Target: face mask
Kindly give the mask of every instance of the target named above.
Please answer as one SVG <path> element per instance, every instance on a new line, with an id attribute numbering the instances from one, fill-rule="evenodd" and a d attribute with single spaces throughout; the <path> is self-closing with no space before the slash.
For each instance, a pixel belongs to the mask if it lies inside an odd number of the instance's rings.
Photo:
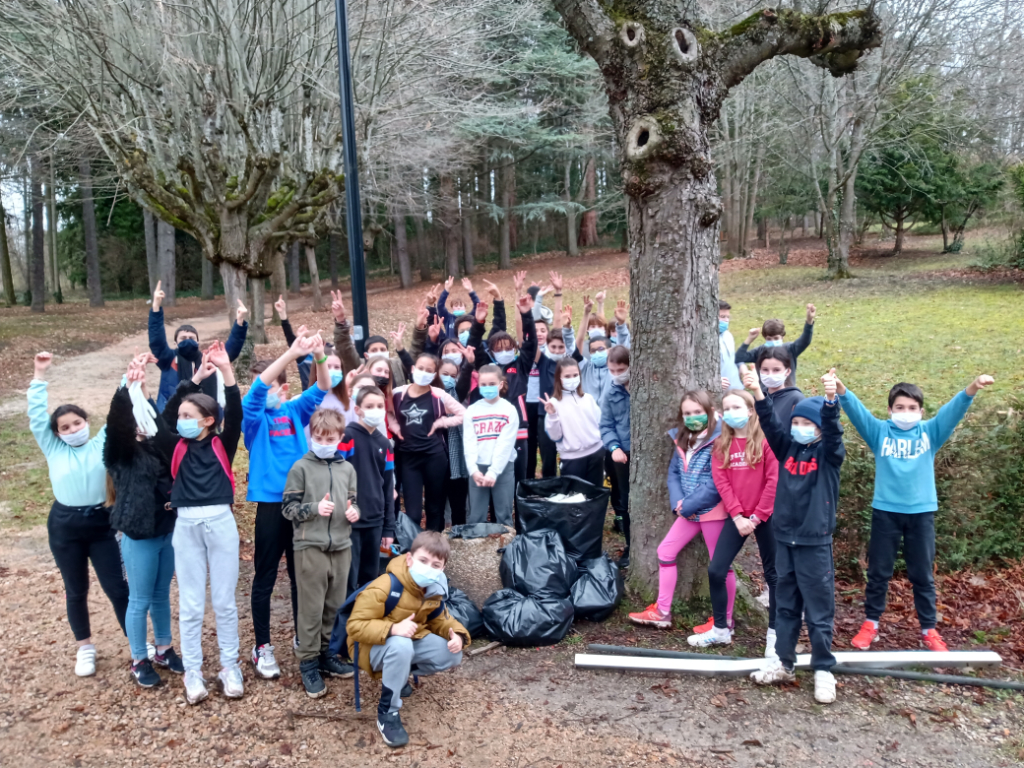
<path id="1" fill-rule="evenodd" d="M 202 431 L 197 419 L 178 419 L 177 424 L 177 429 L 178 433 L 182 438 L 189 439 L 194 439 L 198 438 Z"/>
<path id="2" fill-rule="evenodd" d="M 591 339 L 605 336 L 605 332 L 604 328 L 600 327 L 595 327 L 588 329 L 588 337 Z"/>
<path id="3" fill-rule="evenodd" d="M 596 352 L 591 352 L 591 360 L 592 364 L 598 367 L 605 367 L 607 363 L 608 353 L 606 350 L 601 350 Z"/>
<path id="4" fill-rule="evenodd" d="M 464 315 L 465 315 L 466 311 L 465 309 L 456 309 L 451 311 L 451 314 L 455 317 L 460 317 Z"/>
<path id="5" fill-rule="evenodd" d="M 379 427 L 385 422 L 386 416 L 386 412 L 384 408 L 374 408 L 372 409 L 365 409 L 363 412 L 363 420 L 366 424 L 375 428 Z"/>
<path id="6" fill-rule="evenodd" d="M 89 438 L 89 426 L 87 424 L 80 429 L 72 433 L 60 434 L 59 437 L 68 445 L 73 448 L 82 446 L 88 442 Z"/>
<path id="7" fill-rule="evenodd" d="M 761 374 L 760 377 L 761 382 L 769 389 L 779 388 L 785 385 L 786 375 L 784 372 L 779 374 Z"/>
<path id="8" fill-rule="evenodd" d="M 725 320 L 719 319 L 718 324 L 718 329 L 720 334 L 721 334 L 727 331 L 729 326 L 729 320 Z"/>
<path id="9" fill-rule="evenodd" d="M 726 424 L 732 428 L 737 429 L 741 429 L 745 427 L 749 420 L 749 415 L 747 412 L 731 410 L 725 412 L 723 415 L 723 419 Z"/>
<path id="10" fill-rule="evenodd" d="M 421 387 L 430 386 L 434 380 L 435 374 L 431 372 L 424 371 L 420 369 L 414 368 L 411 373 L 414 383 Z"/>
<path id="11" fill-rule="evenodd" d="M 330 370 L 330 384 L 331 388 L 337 387 L 344 379 L 344 375 L 343 371 L 339 370 Z"/>
<path id="12" fill-rule="evenodd" d="M 281 404 L 281 399 L 278 393 L 274 392 L 270 392 L 267 396 L 266 401 L 266 409 L 271 410 L 278 408 Z"/>
<path id="13" fill-rule="evenodd" d="M 189 361 L 196 361 L 200 356 L 198 342 L 192 339 L 184 339 L 177 344 L 177 351 L 180 356 Z"/>
<path id="14" fill-rule="evenodd" d="M 417 585 L 424 588 L 438 581 L 443 573 L 443 570 L 432 568 L 418 561 L 414 560 L 408 569 L 411 577 Z"/>
<path id="15" fill-rule="evenodd" d="M 390 382 L 390 378 L 387 376 L 373 376 L 374 384 L 383 391 L 388 386 Z"/>
<path id="16" fill-rule="evenodd" d="M 362 387 L 355 387 L 350 393 L 350 399 L 353 403 L 358 401 L 358 393 L 361 391 Z"/>
<path id="17" fill-rule="evenodd" d="M 468 330 L 464 330 L 458 333 L 458 338 L 460 342 L 463 346 L 469 345 L 468 344 L 470 332 Z"/>
<path id="18" fill-rule="evenodd" d="M 764 346 L 767 348 L 771 348 L 781 346 L 784 342 L 780 340 L 769 340 L 764 342 Z"/>
<path id="19" fill-rule="evenodd" d="M 563 377 L 561 380 L 563 390 L 575 392 L 579 386 L 581 380 L 579 376 L 573 377 Z"/>
<path id="20" fill-rule="evenodd" d="M 441 377 L 442 382 L 446 390 L 449 389 L 453 389 L 456 385 L 456 380 L 454 377 L 442 374 Z"/>
<path id="21" fill-rule="evenodd" d="M 556 362 L 564 358 L 565 354 L 564 352 L 560 353 L 554 353 L 545 348 L 544 350 L 544 354 L 547 359 L 551 361 Z"/>
<path id="22" fill-rule="evenodd" d="M 443 360 L 451 362 L 458 366 L 461 366 L 463 359 L 463 355 L 458 352 L 450 353 L 443 355 Z"/>
<path id="23" fill-rule="evenodd" d="M 515 358 L 515 350 L 506 350 L 494 353 L 494 359 L 497 364 L 502 365 L 506 365 L 512 362 Z"/>
<path id="24" fill-rule="evenodd" d="M 617 335 L 612 335 L 609 340 L 612 345 L 613 346 L 618 345 L 618 339 Z"/>
<path id="25" fill-rule="evenodd" d="M 908 430 L 917 426 L 922 420 L 922 412 L 901 412 L 899 413 L 892 413 L 890 416 L 891 419 L 898 428 L 902 430 Z"/>
<path id="26" fill-rule="evenodd" d="M 693 432 L 703 431 L 707 426 L 708 422 L 708 418 L 707 414 L 699 414 L 701 415 L 689 416 L 684 417 L 684 423 L 687 429 Z"/>
<path id="27" fill-rule="evenodd" d="M 623 386 L 627 385 L 630 381 L 630 372 L 628 368 L 625 372 L 618 374 L 614 374 L 610 377 L 613 382 L 618 385 Z"/>
<path id="28" fill-rule="evenodd" d="M 483 398 L 487 400 L 493 400 L 499 397 L 500 388 L 499 385 L 481 385 L 479 388 L 480 393 Z"/>
<path id="29" fill-rule="evenodd" d="M 390 354 L 386 351 L 377 351 L 375 352 L 371 352 L 366 354 L 366 358 L 367 362 L 371 362 L 378 359 L 388 359 Z"/>
<path id="30" fill-rule="evenodd" d="M 791 435 L 794 441 L 805 445 L 813 442 L 816 438 L 816 430 L 814 426 L 805 426 L 791 425 Z"/>
<path id="31" fill-rule="evenodd" d="M 313 441 L 310 442 L 310 447 L 312 451 L 318 458 L 327 460 L 334 457 L 337 451 L 337 444 L 323 444 Z"/>

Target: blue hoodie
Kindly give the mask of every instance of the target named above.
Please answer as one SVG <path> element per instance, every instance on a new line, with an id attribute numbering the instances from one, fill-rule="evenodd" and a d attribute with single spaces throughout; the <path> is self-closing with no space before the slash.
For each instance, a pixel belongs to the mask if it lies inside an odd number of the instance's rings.
<path id="1" fill-rule="evenodd" d="M 712 477 L 712 457 L 714 441 L 721 435 L 721 419 L 716 419 L 714 431 L 697 448 L 689 461 L 684 464 L 679 447 L 676 443 L 678 428 L 673 428 L 667 432 L 673 443 L 673 454 L 668 473 L 668 487 L 671 507 L 673 511 L 681 500 L 683 504 L 680 514 L 688 518 L 710 511 L 720 503 L 721 499 Z"/>
<path id="2" fill-rule="evenodd" d="M 973 401 L 963 390 L 940 409 L 934 418 L 922 422 L 910 430 L 899 429 L 891 419 L 883 421 L 873 416 L 848 388 L 846 394 L 838 396 L 843 408 L 851 422 L 874 454 L 876 468 L 873 507 L 883 511 L 908 514 L 933 512 L 938 510 L 934 471 L 935 454 L 949 438 Z"/>
<path id="3" fill-rule="evenodd" d="M 296 399 L 286 401 L 278 408 L 269 411 L 265 405 L 270 388 L 257 377 L 242 402 L 244 443 L 250 454 L 249 461 L 247 500 L 254 502 L 281 502 L 288 474 L 294 464 L 309 451 L 304 431 L 311 416 L 327 394 L 317 386 L 310 387 Z"/>
<path id="4" fill-rule="evenodd" d="M 631 445 L 630 426 L 630 392 L 624 387 L 613 382 L 605 392 L 600 404 L 601 412 L 600 431 L 602 441 L 608 451 L 613 451 L 617 448 L 621 448 L 624 452 L 629 453 Z"/>

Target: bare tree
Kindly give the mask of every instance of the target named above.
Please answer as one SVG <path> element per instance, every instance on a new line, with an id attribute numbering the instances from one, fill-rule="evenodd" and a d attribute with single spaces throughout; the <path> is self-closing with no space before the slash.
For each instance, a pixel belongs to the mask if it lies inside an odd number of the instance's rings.
<path id="1" fill-rule="evenodd" d="M 83 153 L 79 160 L 79 184 L 82 198 L 83 212 L 83 224 L 86 259 L 87 287 L 91 307 L 102 307 L 104 304 L 101 281 L 97 232 L 91 163 L 87 154 Z"/>

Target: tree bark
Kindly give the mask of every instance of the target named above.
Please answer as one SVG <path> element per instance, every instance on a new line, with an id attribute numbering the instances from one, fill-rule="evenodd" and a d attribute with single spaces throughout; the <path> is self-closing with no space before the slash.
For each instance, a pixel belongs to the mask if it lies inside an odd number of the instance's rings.
<path id="1" fill-rule="evenodd" d="M 417 258 L 421 280 L 427 282 L 431 281 L 431 258 L 425 230 L 424 215 L 415 216 L 416 232 L 416 248 Z"/>
<path id="2" fill-rule="evenodd" d="M 301 282 L 299 252 L 301 245 L 297 242 L 292 242 L 288 251 L 288 274 L 289 290 L 296 294 L 296 298 L 301 295 Z"/>
<path id="3" fill-rule="evenodd" d="M 228 262 L 221 262 L 220 271 L 224 288 L 225 302 L 229 324 L 233 324 L 235 320 L 238 300 L 241 300 L 244 304 L 246 300 L 247 276 L 243 269 Z M 255 312 L 254 308 L 250 307 L 250 313 Z"/>
<path id="4" fill-rule="evenodd" d="M 280 297 L 287 301 L 288 297 L 284 260 L 284 253 L 279 247 L 275 252 L 273 258 L 273 269 L 271 277 L 271 299 L 273 303 Z M 275 306 L 272 311 L 272 322 L 276 325 L 280 325 L 281 319 Z"/>
<path id="5" fill-rule="evenodd" d="M 902 208 L 898 208 L 895 212 L 895 242 L 892 255 L 897 256 L 901 255 L 904 243 L 906 210 Z"/>
<path id="6" fill-rule="evenodd" d="M 475 271 L 474 248 L 474 239 L 475 235 L 473 223 L 474 209 L 473 203 L 472 176 L 468 180 L 464 176 L 461 181 L 462 188 L 461 201 L 462 245 L 464 273 L 471 276 Z"/>
<path id="7" fill-rule="evenodd" d="M 567 242 L 566 251 L 568 256 L 574 257 L 579 255 L 576 238 L 577 234 L 576 215 L 576 211 L 572 194 L 571 181 L 572 159 L 564 161 L 564 196 L 566 207 L 565 211 L 566 217 L 566 234 Z"/>
<path id="8" fill-rule="evenodd" d="M 341 240 L 340 236 L 337 232 L 331 231 L 328 235 L 329 265 L 331 286 L 334 290 L 338 289 L 339 281 L 339 271 L 338 267 L 339 257 L 339 253 L 341 245 Z"/>
<path id="9" fill-rule="evenodd" d="M 44 200 L 42 192 L 42 172 L 41 161 L 37 158 L 31 161 L 31 187 L 32 227 L 31 282 L 31 311 L 41 313 L 45 311 L 45 298 L 46 294 L 45 275 L 45 242 L 44 219 Z"/>
<path id="10" fill-rule="evenodd" d="M 406 218 L 403 207 L 395 203 L 393 210 L 394 241 L 399 270 L 400 284 L 403 289 L 411 288 L 413 284 L 412 267 L 410 260 L 406 224 Z"/>
<path id="11" fill-rule="evenodd" d="M 213 263 L 203 255 L 201 258 L 201 300 L 210 300 L 214 299 L 214 284 Z"/>
<path id="12" fill-rule="evenodd" d="M 175 228 L 170 224 L 157 218 L 156 235 L 160 278 L 162 282 L 162 289 L 165 293 L 164 306 L 175 306 L 176 294 L 176 263 Z"/>
<path id="13" fill-rule="evenodd" d="M 150 290 L 150 294 L 154 293 L 158 281 L 160 277 L 155 218 L 150 210 L 143 209 L 144 232 L 145 238 L 147 268 Z"/>
<path id="14" fill-rule="evenodd" d="M 60 281 L 60 270 L 58 258 L 57 235 L 58 225 L 57 221 L 56 204 L 55 163 L 52 154 L 49 159 L 49 166 L 50 176 L 47 191 L 48 247 L 51 272 L 51 285 L 53 292 L 53 296 L 57 304 L 63 304 L 63 298 Z"/>
<path id="15" fill-rule="evenodd" d="M 268 340 L 265 325 L 265 278 L 250 278 L 250 302 L 248 306 L 250 311 L 250 326 L 248 334 L 252 335 L 254 344 L 266 344 Z"/>
<path id="16" fill-rule="evenodd" d="M 305 248 L 305 253 L 312 291 L 312 307 L 313 311 L 322 311 L 324 305 L 319 277 L 318 266 L 316 260 L 315 247 L 306 243 Z"/>
<path id="17" fill-rule="evenodd" d="M 596 182 L 596 165 L 593 157 L 588 157 L 586 164 L 583 185 L 583 201 L 586 208 L 580 219 L 579 233 L 577 245 L 582 248 L 598 245 L 598 214 L 595 208 L 597 199 Z"/>
<path id="18" fill-rule="evenodd" d="M 455 190 L 454 179 L 449 175 L 443 175 L 440 179 L 441 212 L 442 218 L 441 225 L 446 261 L 446 275 L 458 277 L 460 273 L 461 234 L 458 217 L 458 202 L 455 196 Z"/>
<path id="19" fill-rule="evenodd" d="M 513 214 L 512 209 L 512 197 L 514 193 L 514 177 L 515 171 L 512 158 L 506 158 L 501 168 L 500 197 L 500 206 L 502 210 L 502 216 L 500 224 L 499 259 L 499 269 L 504 270 L 511 268 L 512 237 L 511 232 Z"/>
<path id="20" fill-rule="evenodd" d="M 102 307 L 104 303 L 102 290 L 97 235 L 97 227 L 90 161 L 84 153 L 79 159 L 80 187 L 83 204 L 83 223 L 86 257 L 87 284 L 90 306 L 95 307 Z"/>
<path id="21" fill-rule="evenodd" d="M 6 211 L 0 198 L 0 276 L 3 282 L 5 303 L 7 307 L 14 307 L 16 299 L 6 223 Z"/>

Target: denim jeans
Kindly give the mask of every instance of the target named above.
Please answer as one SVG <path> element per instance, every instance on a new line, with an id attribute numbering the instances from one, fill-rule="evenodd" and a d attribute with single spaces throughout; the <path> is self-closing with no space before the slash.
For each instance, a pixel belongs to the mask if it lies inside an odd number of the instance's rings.
<path id="1" fill-rule="evenodd" d="M 137 540 L 122 534 L 121 552 L 128 581 L 129 599 L 126 617 L 126 630 L 133 660 L 137 661 L 147 658 L 147 615 L 152 619 L 155 645 L 160 646 L 170 645 L 172 641 L 170 602 L 170 585 L 175 569 L 172 533 L 157 537 Z"/>

